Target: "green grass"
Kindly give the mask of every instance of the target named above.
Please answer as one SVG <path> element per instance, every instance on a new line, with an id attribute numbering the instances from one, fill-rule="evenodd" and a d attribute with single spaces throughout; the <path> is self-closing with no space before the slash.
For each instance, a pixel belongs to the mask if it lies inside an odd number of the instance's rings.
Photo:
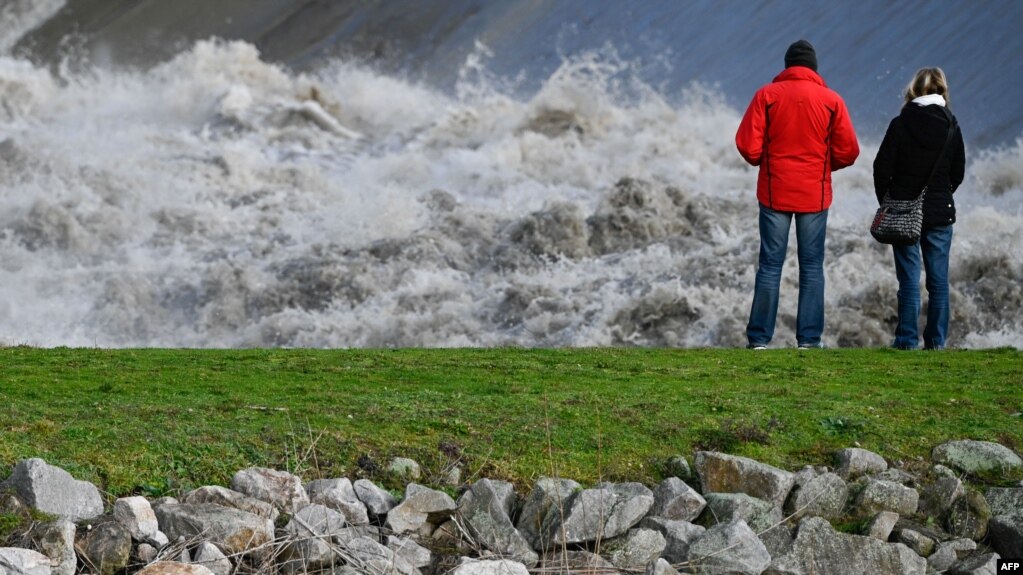
<path id="1" fill-rule="evenodd" d="M 292 470 L 304 478 L 369 476 L 386 484 L 388 480 L 365 470 L 398 454 L 416 459 L 433 475 L 457 458 L 464 462 L 464 480 L 483 476 L 510 480 L 525 488 L 539 475 L 558 475 L 582 482 L 636 480 L 651 484 L 661 478 L 661 465 L 668 457 L 710 447 L 795 470 L 805 464 L 830 465 L 835 450 L 856 445 L 878 452 L 890 460 L 927 460 L 932 447 L 946 440 L 968 438 L 1001 442 L 1019 451 L 1023 437 L 1023 353 L 1017 350 L 906 352 L 876 349 L 805 351 L 598 349 L 564 350 L 141 350 L 41 349 L 0 347 L 0 479 L 22 458 L 40 457 L 102 487 L 111 496 L 172 493 L 206 484 L 228 485 L 235 470 L 255 465 Z"/>

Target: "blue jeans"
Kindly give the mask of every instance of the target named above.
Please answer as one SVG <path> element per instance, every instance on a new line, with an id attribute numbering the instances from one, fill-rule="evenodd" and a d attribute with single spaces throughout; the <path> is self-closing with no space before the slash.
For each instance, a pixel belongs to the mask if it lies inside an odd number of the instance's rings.
<path id="1" fill-rule="evenodd" d="M 902 349 L 916 349 L 919 344 L 918 322 L 921 308 L 920 277 L 922 260 L 926 275 L 926 287 L 928 294 L 927 317 L 923 336 L 925 349 L 941 349 L 945 347 L 950 313 L 948 271 L 953 228 L 949 225 L 923 230 L 919 243 L 907 246 L 893 246 L 895 265 L 899 284 L 898 295 L 898 319 L 893 346 Z"/>
<path id="2" fill-rule="evenodd" d="M 761 204 L 759 215 L 760 244 L 759 265 L 756 275 L 754 296 L 747 331 L 747 337 L 750 345 L 767 345 L 773 337 L 776 323 L 782 269 L 786 254 L 791 221 L 795 216 L 799 271 L 799 284 L 797 322 L 797 345 L 816 346 L 820 344 L 824 325 L 824 294 L 825 280 L 823 266 L 828 210 L 812 213 L 796 213 L 775 211 Z"/>

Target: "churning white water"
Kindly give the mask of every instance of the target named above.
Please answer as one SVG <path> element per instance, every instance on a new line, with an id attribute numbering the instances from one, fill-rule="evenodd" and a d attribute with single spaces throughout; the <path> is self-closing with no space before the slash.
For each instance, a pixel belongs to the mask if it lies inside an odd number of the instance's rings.
<path id="1" fill-rule="evenodd" d="M 744 164 L 732 142 L 741 112 L 711 89 L 694 86 L 681 93 L 659 90 L 630 73 L 630 63 L 605 50 L 567 58 L 531 97 L 514 96 L 487 73 L 485 46 L 469 58 L 453 96 L 343 60 L 303 74 L 268 63 L 246 42 L 200 41 L 165 63 L 144 71 L 53 71 L 9 55 L 0 61 L 0 344 L 225 347 L 272 346 L 361 347 L 414 346 L 742 346 L 757 260 L 755 169 Z M 1023 346 L 1023 140 L 997 149 L 969 150 L 968 179 L 957 194 L 959 217 L 952 250 L 952 346 Z M 860 161 L 835 175 L 835 201 L 828 224 L 826 345 L 875 346 L 889 343 L 894 322 L 896 283 L 889 249 L 872 241 L 865 230 L 875 205 L 870 168 L 878 142 L 865 138 Z M 797 264 L 787 261 L 776 343 L 794 346 Z"/>

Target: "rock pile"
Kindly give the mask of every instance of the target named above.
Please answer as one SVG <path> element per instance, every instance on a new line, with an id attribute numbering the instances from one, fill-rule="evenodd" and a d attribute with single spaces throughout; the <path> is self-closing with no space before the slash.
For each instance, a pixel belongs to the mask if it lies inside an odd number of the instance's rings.
<path id="1" fill-rule="evenodd" d="M 205 486 L 175 498 L 124 497 L 106 509 L 98 488 L 38 459 L 21 460 L 0 487 L 0 514 L 37 518 L 5 538 L 8 547 L 0 547 L 0 572 L 4 575 L 71 575 L 75 573 L 165 575 L 223 575 L 258 572 L 420 575 L 451 572 L 457 575 L 525 575 L 531 572 L 589 572 L 673 575 L 678 573 L 763 575 L 857 574 L 893 575 L 939 573 L 970 575 L 993 573 L 998 556 L 1023 558 L 1023 482 L 1023 460 L 999 444 L 958 440 L 936 447 L 929 468 L 913 473 L 890 465 L 879 455 L 855 447 L 837 452 L 833 468 L 811 466 L 793 473 L 746 458 L 714 452 L 696 452 L 691 469 L 686 458 L 675 457 L 668 468 L 674 473 L 652 489 L 640 483 L 601 483 L 588 488 L 564 478 L 539 478 L 530 492 L 521 497 L 510 483 L 485 478 L 462 488 L 458 497 L 411 481 L 400 500 L 368 479 L 322 479 L 306 483 L 293 474 L 255 467 L 237 472 L 229 487 Z M 402 460 L 390 471 L 413 477 L 414 462 Z M 39 511 L 51 519 L 39 521 Z"/>

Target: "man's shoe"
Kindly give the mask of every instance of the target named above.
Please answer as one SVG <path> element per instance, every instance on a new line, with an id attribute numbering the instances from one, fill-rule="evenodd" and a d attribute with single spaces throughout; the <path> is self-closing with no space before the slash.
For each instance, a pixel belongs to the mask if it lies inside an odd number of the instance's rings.
<path id="1" fill-rule="evenodd" d="M 766 350 L 767 346 L 763 344 L 748 344 L 746 349 L 757 350 Z"/>
<path id="2" fill-rule="evenodd" d="M 806 343 L 804 344 L 799 344 L 797 348 L 801 350 L 816 349 L 824 349 L 825 347 L 823 343 L 819 343 L 813 344 Z"/>

